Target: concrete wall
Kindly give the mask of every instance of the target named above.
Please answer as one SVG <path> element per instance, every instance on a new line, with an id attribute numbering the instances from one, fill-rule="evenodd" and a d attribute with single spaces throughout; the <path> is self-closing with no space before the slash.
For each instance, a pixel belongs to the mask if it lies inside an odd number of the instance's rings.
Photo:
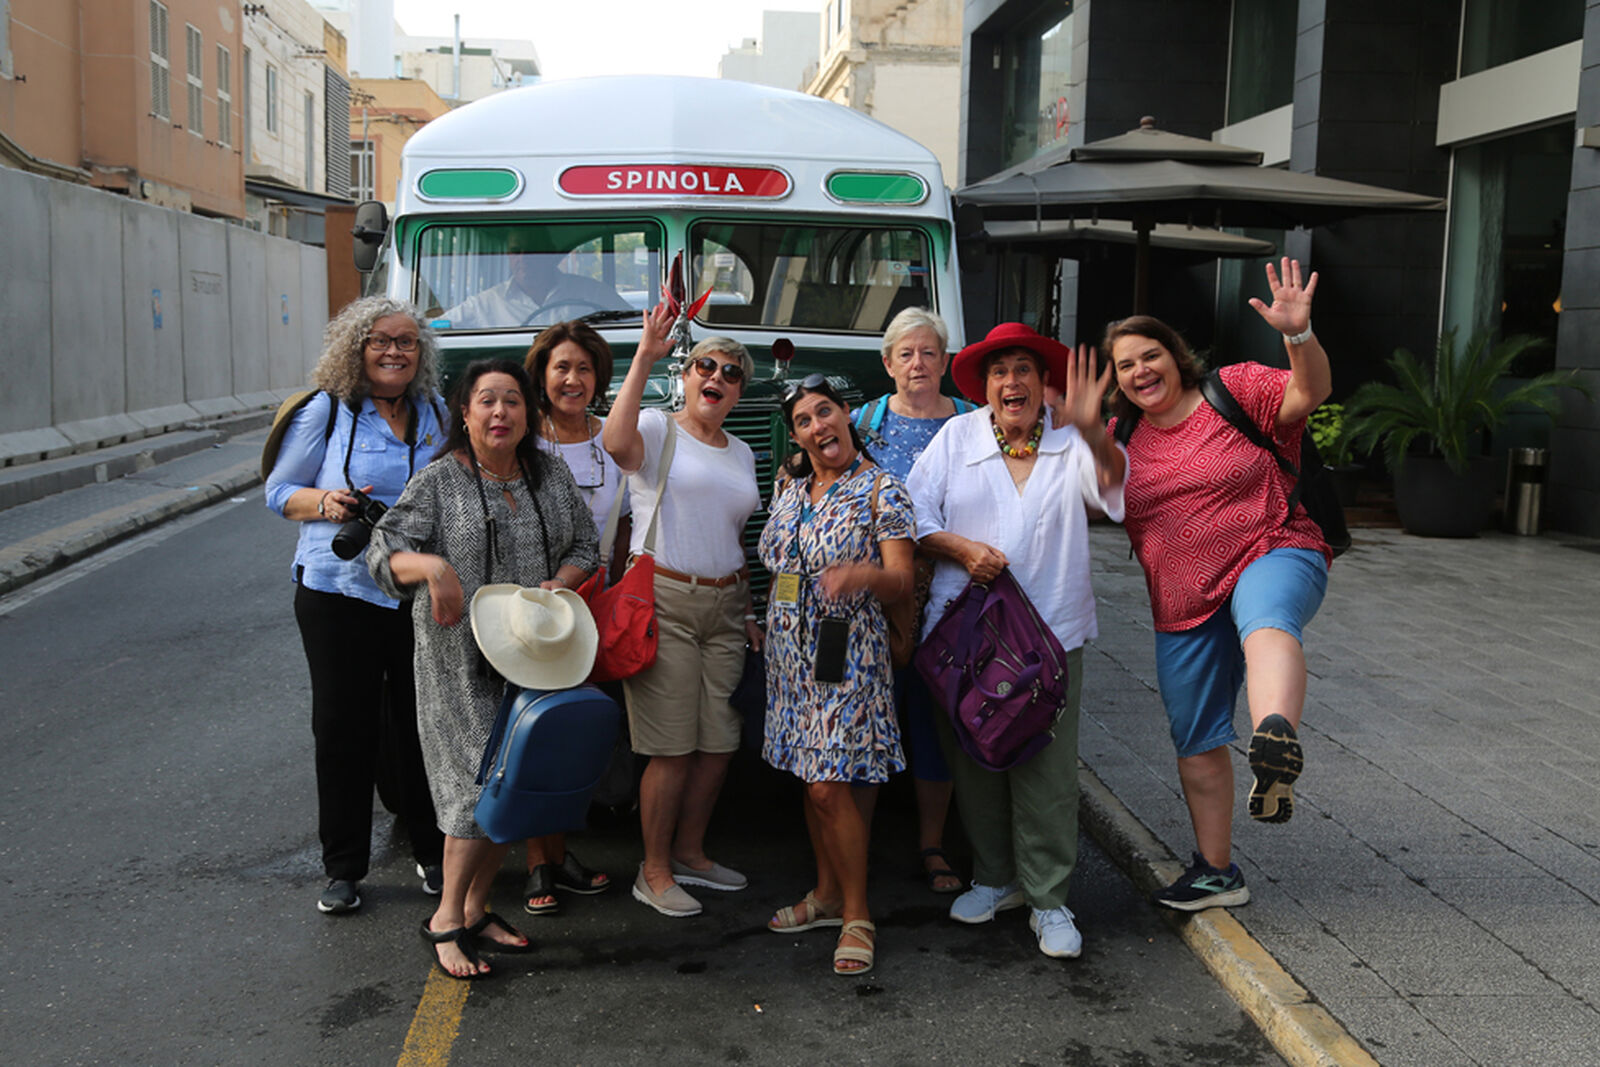
<path id="1" fill-rule="evenodd" d="M 7 251 L 0 265 L 0 465 L 142 437 L 202 418 L 271 405 L 285 392 L 302 387 L 318 353 L 321 330 L 327 319 L 326 268 L 322 250 L 247 231 L 236 226 L 142 203 L 96 189 L 0 168 L 0 225 Z"/>

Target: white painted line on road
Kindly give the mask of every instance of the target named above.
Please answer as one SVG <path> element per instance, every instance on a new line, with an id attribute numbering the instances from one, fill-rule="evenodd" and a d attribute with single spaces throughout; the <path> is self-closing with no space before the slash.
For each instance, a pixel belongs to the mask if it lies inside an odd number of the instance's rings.
<path id="1" fill-rule="evenodd" d="M 102 568 L 214 518 L 237 506 L 233 501 L 206 507 L 163 523 L 150 530 L 114 544 L 8 595 L 0 596 L 0 618 L 53 591 L 96 572 Z"/>

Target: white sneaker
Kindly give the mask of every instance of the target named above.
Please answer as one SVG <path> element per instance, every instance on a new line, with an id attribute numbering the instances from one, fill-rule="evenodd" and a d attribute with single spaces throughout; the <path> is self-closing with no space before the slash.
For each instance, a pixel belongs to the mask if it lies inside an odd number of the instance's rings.
<path id="1" fill-rule="evenodd" d="M 1074 921 L 1074 915 L 1067 907 L 1063 906 L 1046 910 L 1032 909 L 1029 928 L 1037 934 L 1040 951 L 1049 956 L 1057 958 L 1076 958 L 1081 954 L 1082 936 Z"/>
<path id="2" fill-rule="evenodd" d="M 986 886 L 973 880 L 970 889 L 956 898 L 949 909 L 950 918 L 963 923 L 976 924 L 991 921 L 998 912 L 1022 906 L 1025 902 L 1022 892 L 1015 882 L 999 888 Z"/>

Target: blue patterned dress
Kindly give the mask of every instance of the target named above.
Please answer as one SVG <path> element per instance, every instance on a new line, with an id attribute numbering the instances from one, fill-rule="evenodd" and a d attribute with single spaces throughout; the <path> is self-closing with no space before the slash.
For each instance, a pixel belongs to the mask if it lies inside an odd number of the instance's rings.
<path id="1" fill-rule="evenodd" d="M 880 602 L 865 590 L 838 602 L 827 602 L 821 593 L 820 573 L 831 564 L 879 559 L 878 542 L 915 536 L 911 500 L 899 480 L 876 467 L 868 466 L 841 480 L 804 522 L 801 507 L 810 500 L 808 484 L 796 479 L 779 490 L 759 542 L 760 560 L 775 576 L 783 572 L 800 574 L 798 605 L 784 605 L 769 597 L 766 634 L 767 706 L 763 755 L 767 762 L 806 781 L 882 782 L 905 767 L 895 713 L 886 620 Z M 850 624 L 844 680 L 836 684 L 816 681 L 813 676 L 819 620 L 827 614 L 847 618 Z M 871 495 L 881 476 L 875 519 Z"/>

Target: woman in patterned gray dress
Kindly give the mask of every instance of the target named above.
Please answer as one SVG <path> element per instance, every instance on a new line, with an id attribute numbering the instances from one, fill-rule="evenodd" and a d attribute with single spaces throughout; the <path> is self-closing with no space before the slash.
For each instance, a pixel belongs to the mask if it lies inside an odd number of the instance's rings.
<path id="1" fill-rule="evenodd" d="M 378 585 L 394 597 L 412 597 L 419 736 L 440 828 L 446 834 L 440 904 L 420 930 L 440 968 L 455 978 L 473 978 L 490 972 L 477 950 L 527 951 L 528 940 L 488 909 L 488 893 L 508 847 L 489 842 L 472 817 L 479 791 L 474 779 L 506 683 L 480 657 L 464 609 L 479 586 L 506 582 L 548 588 L 575 587 L 598 565 L 597 532 L 566 464 L 539 451 L 535 390 L 520 363 L 487 359 L 468 366 L 452 399 L 451 430 L 438 458 L 411 480 L 402 496 L 375 529 L 366 560 Z"/>

